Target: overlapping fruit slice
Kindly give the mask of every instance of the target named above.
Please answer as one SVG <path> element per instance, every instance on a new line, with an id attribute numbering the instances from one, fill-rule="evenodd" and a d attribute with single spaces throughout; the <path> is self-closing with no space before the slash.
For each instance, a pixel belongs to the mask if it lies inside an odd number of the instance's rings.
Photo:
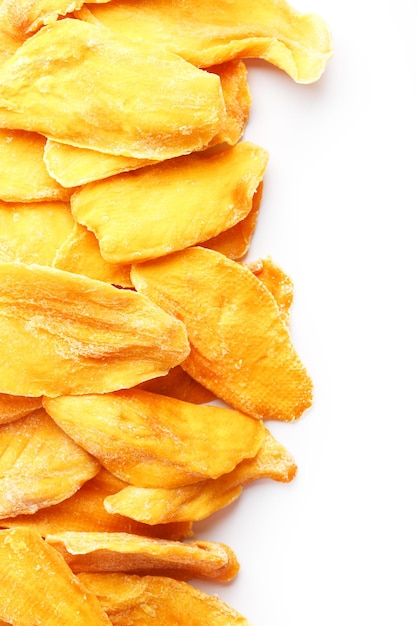
<path id="1" fill-rule="evenodd" d="M 2 356 L 0 367 L 0 392 L 19 395 L 36 396 L 44 395 L 53 396 L 68 393 L 99 393 L 133 385 L 162 374 L 181 362 L 190 351 L 184 325 L 145 297 L 130 290 L 121 290 L 105 283 L 45 266 L 17 263 L 0 263 L 0 349 Z"/>
<path id="2" fill-rule="evenodd" d="M 11 422 L 25 416 L 35 410 L 42 407 L 42 397 L 32 397 L 18 396 L 0 393 L 0 424 Z"/>

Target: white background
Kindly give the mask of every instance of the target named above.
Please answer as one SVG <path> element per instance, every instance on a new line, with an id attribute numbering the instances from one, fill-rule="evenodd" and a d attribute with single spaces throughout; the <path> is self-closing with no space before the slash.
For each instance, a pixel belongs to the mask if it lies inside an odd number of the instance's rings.
<path id="1" fill-rule="evenodd" d="M 287 485 L 262 480 L 247 487 L 239 502 L 196 526 L 200 538 L 224 541 L 235 550 L 242 568 L 237 578 L 228 585 L 195 584 L 219 596 L 246 616 L 253 626 L 352 626 L 372 625 L 417 626 L 417 514 L 415 508 L 417 472 L 415 425 L 417 417 L 416 403 L 417 307 L 416 300 L 417 126 L 417 0 L 373 1 L 299 0 L 292 3 L 299 11 L 317 13 L 327 20 L 333 36 L 334 55 L 321 79 L 313 85 L 298 85 L 277 69 L 259 62 L 249 62 L 249 79 L 253 100 L 251 118 L 245 137 L 269 150 L 270 155 L 260 219 L 249 258 L 270 256 L 292 277 L 296 289 L 290 334 L 315 383 L 315 404 L 296 424 L 267 423 L 276 437 L 295 455 L 299 470 L 295 480 Z"/>

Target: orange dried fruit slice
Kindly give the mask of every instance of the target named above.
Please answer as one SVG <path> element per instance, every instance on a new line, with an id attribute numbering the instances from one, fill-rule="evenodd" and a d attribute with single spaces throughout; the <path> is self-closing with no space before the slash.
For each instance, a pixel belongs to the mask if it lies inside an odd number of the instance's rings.
<path id="1" fill-rule="evenodd" d="M 104 28 L 75 19 L 65 18 L 41 29 L 23 43 L 13 56 L 6 60 L 0 68 L 0 127 L 11 127 L 37 132 L 57 141 L 80 147 L 138 158 L 162 160 L 204 148 L 218 132 L 224 118 L 224 102 L 219 77 L 199 69 L 163 48 L 144 42 L 137 44 Z"/>
<path id="2" fill-rule="evenodd" d="M 86 228 L 79 224 L 73 221 L 73 228 L 56 252 L 52 265 L 55 268 L 86 276 L 96 280 L 103 281 L 120 287 L 131 288 L 132 284 L 130 277 L 130 265 L 110 263 L 104 260 L 100 252 L 99 245 L 95 235 Z"/>
<path id="3" fill-rule="evenodd" d="M 1 568 L 0 605 L 0 619 L 17 626 L 33 626 L 38 623 L 44 626 L 110 626 L 111 622 L 100 605 L 94 593 L 84 586 L 73 573 L 60 554 L 43 540 L 38 533 L 28 529 L 17 528 L 8 530 L 0 530 L 0 558 Z"/>
<path id="4" fill-rule="evenodd" d="M 262 281 L 274 297 L 276 301 L 281 313 L 289 325 L 290 310 L 292 305 L 294 292 L 294 287 L 292 279 L 268 257 L 267 259 L 261 259 L 248 265 L 249 269 L 256 275 L 258 279 Z"/>
<path id="5" fill-rule="evenodd" d="M 181 365 L 191 376 L 228 404 L 254 417 L 290 421 L 299 418 L 312 403 L 312 382 L 291 341 L 286 322 L 283 318 L 271 293 L 249 269 L 217 252 L 200 247 L 193 247 L 153 261 L 133 265 L 131 277 L 137 291 L 145 293 L 186 325 L 191 348 L 190 354 Z"/>
<path id="6" fill-rule="evenodd" d="M 215 399 L 214 394 L 197 382 L 186 372 L 180 366 L 176 366 L 169 371 L 167 375 L 150 380 L 140 384 L 140 389 L 161 395 L 164 395 L 182 400 L 189 403 L 200 404 L 207 403 Z"/>
<path id="7" fill-rule="evenodd" d="M 185 579 L 200 578 L 221 581 L 229 581 L 235 577 L 239 569 L 239 565 L 236 556 L 230 547 L 221 543 L 206 541 L 195 541 L 185 542 L 164 540 L 123 533 L 103 533 L 63 532 L 58 534 L 46 535 L 46 542 L 59 551 L 74 572 L 96 572 L 117 571 L 147 574 L 175 574 L 175 578 Z"/>
<path id="8" fill-rule="evenodd" d="M 82 583 L 95 595 L 115 626 L 124 626 L 128 623 L 133 625 L 154 626 L 156 622 L 161 625 L 196 626 L 249 626 L 247 620 L 231 607 L 214 595 L 210 595 L 194 587 L 187 582 L 159 576 L 138 576 L 133 574 L 115 573 L 80 573 L 79 577 Z"/>
<path id="9" fill-rule="evenodd" d="M 10 528 L 15 527 L 25 527 L 34 530 L 43 536 L 67 531 L 100 532 L 121 532 L 172 540 L 179 540 L 189 537 L 192 533 L 192 524 L 188 522 L 170 523 L 151 526 L 121 515 L 108 513 L 104 507 L 104 498 L 117 493 L 128 485 L 103 468 L 95 476 L 86 482 L 70 497 L 57 504 L 49 506 L 31 514 L 22 514 L 12 517 L 0 519 L 0 527 Z"/>
<path id="10" fill-rule="evenodd" d="M 81 485 L 94 476 L 100 469 L 99 463 L 62 431 L 46 413 L 43 409 L 39 409 L 20 419 L 0 426 L 0 518 L 31 513 L 62 501 L 75 493 Z"/>
<path id="11" fill-rule="evenodd" d="M 0 262 L 6 262 L 17 261 L 51 266 L 58 249 L 69 235 L 74 227 L 74 223 L 68 203 L 47 201 L 18 203 L 6 203 L 0 201 Z"/>
<path id="12" fill-rule="evenodd" d="M 20 130 L 13 130 L 0 128 L 0 199 L 7 202 L 35 202 L 41 200 L 69 200 L 72 190 L 66 189 L 50 176 L 46 168 L 43 158 L 46 139 L 42 135 Z"/>
<path id="13" fill-rule="evenodd" d="M 123 515 L 147 524 L 158 524 L 189 521 L 198 521 L 206 518 L 213 513 L 235 501 L 240 495 L 244 486 L 253 481 L 263 478 L 268 478 L 281 482 L 288 482 L 294 478 L 296 471 L 296 466 L 292 455 L 268 433 L 259 452 L 254 458 L 242 461 L 233 471 L 214 480 L 210 479 L 202 482 L 173 489 L 161 488 L 143 488 L 131 486 L 127 486 L 119 492 L 107 497 L 104 501 L 105 508 L 110 513 Z"/>
<path id="14" fill-rule="evenodd" d="M 264 59 L 285 71 L 295 80 L 302 83 L 313 82 L 319 78 L 332 54 L 332 46 L 329 30 L 323 19 L 316 15 L 300 13 L 284 0 L 266 0 L 255 5 L 248 0 L 232 3 L 228 0 L 221 0 L 212 4 L 199 0 L 184 0 L 180 3 L 167 0 L 143 1 L 139 3 L 134 0 L 114 0 L 107 5 L 88 5 L 92 15 L 106 26 L 134 40 L 155 42 L 179 54 L 198 67 L 206 67 L 224 62 L 231 59 L 255 57 Z"/>
<path id="15" fill-rule="evenodd" d="M 172 487 L 188 484 L 207 478 L 215 478 L 230 471 L 243 459 L 253 457 L 261 446 L 265 436 L 265 429 L 261 422 L 232 409 L 209 405 L 198 405 L 140 390 L 136 388 L 111 394 L 72 396 L 64 396 L 44 400 L 44 405 L 48 413 L 66 433 L 98 459 L 104 467 L 126 482 L 139 486 L 157 487 L 161 486 Z"/>
<path id="16" fill-rule="evenodd" d="M 2 355 L 0 366 L 0 392 L 28 396 L 99 393 L 136 385 L 144 380 L 161 375 L 182 361 L 190 351 L 184 325 L 157 306 L 149 299 L 133 291 L 119 289 L 103 282 L 49 267 L 19 263 L 0 263 L 0 351 Z"/>
<path id="17" fill-rule="evenodd" d="M 14 421 L 29 414 L 34 410 L 42 407 L 42 397 L 32 397 L 18 396 L 0 393 L 0 424 L 3 424 Z"/>
<path id="18" fill-rule="evenodd" d="M 86 185 L 72 195 L 71 208 L 75 220 L 94 232 L 98 240 L 103 258 L 112 263 L 128 263 L 132 261 L 142 261 L 165 255 L 206 240 L 231 227 L 247 216 L 251 209 L 255 192 L 265 172 L 268 156 L 265 150 L 249 142 L 243 142 L 220 151 L 192 154 Z"/>

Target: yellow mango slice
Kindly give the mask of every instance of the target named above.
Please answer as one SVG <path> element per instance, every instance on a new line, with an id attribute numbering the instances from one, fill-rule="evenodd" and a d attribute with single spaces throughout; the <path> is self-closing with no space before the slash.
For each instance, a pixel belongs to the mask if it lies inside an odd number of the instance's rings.
<path id="1" fill-rule="evenodd" d="M 126 626 L 126 624 L 146 626 L 164 625 L 189 626 L 249 626 L 247 620 L 218 598 L 201 591 L 184 581 L 179 581 L 168 577 L 152 576 L 138 576 L 133 574 L 113 573 L 79 573 L 79 580 L 97 597 L 101 605 L 110 618 L 114 626 Z"/>
<path id="2" fill-rule="evenodd" d="M 42 407 L 42 398 L 18 396 L 0 393 L 0 424 L 3 424 L 14 421 L 28 414 L 37 409 Z"/>
<path id="3" fill-rule="evenodd" d="M 160 160 L 181 155 L 205 147 L 217 133 L 224 117 L 224 104 L 219 77 L 214 74 L 202 71 L 161 47 L 143 42 L 135 44 L 105 28 L 70 18 L 66 18 L 42 29 L 25 41 L 11 58 L 6 60 L 0 68 L 0 126 L 34 131 L 60 142 L 113 154 Z"/>
<path id="4" fill-rule="evenodd" d="M 289 324 L 290 310 L 292 305 L 294 292 L 294 287 L 292 279 L 268 257 L 267 259 L 261 259 L 250 264 L 249 267 L 259 280 L 263 282 L 274 297 L 281 312 L 286 321 L 287 325 Z"/>
<path id="5" fill-rule="evenodd" d="M 17 527 L 25 527 L 34 530 L 43 536 L 68 531 L 99 532 L 121 532 L 165 539 L 176 540 L 187 538 L 191 535 L 192 523 L 186 522 L 150 525 L 135 521 L 131 518 L 116 514 L 109 514 L 104 507 L 104 498 L 117 493 L 128 485 L 103 468 L 100 470 L 94 477 L 87 481 L 70 497 L 57 504 L 48 507 L 31 514 L 21 514 L 14 517 L 7 517 L 0 520 L 0 527 L 8 528 Z"/>
<path id="6" fill-rule="evenodd" d="M 0 392 L 4 393 L 29 396 L 94 393 L 100 393 L 136 385 L 144 380 L 161 375 L 182 361 L 189 352 L 188 342 L 183 324 L 163 311 L 147 298 L 131 290 L 122 290 L 102 282 L 45 266 L 16 263 L 0 263 L 0 352 L 2 356 L 0 363 Z"/>
<path id="7" fill-rule="evenodd" d="M 69 204 L 63 202 L 7 203 L 0 201 L 0 262 L 7 262 L 18 261 L 26 263 L 51 266 L 57 251 L 74 227 L 74 221 L 70 211 Z"/>
<path id="8" fill-rule="evenodd" d="M 229 228 L 247 216 L 252 207 L 253 196 L 263 176 L 267 164 L 268 156 L 265 150 L 249 142 L 243 142 L 220 151 L 192 154 L 84 186 L 71 197 L 71 209 L 75 219 L 94 233 L 98 240 L 103 258 L 113 263 L 127 263 L 152 259 L 206 240 Z"/>
<path id="9" fill-rule="evenodd" d="M 0 200 L 8 202 L 31 202 L 41 200 L 68 200 L 72 191 L 64 188 L 49 175 L 44 162 L 43 157 L 46 140 L 42 135 L 25 131 L 4 129 L 0 130 Z"/>
<path id="10" fill-rule="evenodd" d="M 207 403 L 215 399 L 214 394 L 197 382 L 186 372 L 179 365 L 169 371 L 167 375 L 150 380 L 140 384 L 140 389 L 154 393 L 171 397 L 191 403 L 198 404 Z"/>
<path id="11" fill-rule="evenodd" d="M 35 512 L 40 509 L 58 503 L 74 494 L 82 484 L 94 476 L 100 469 L 99 463 L 81 448 L 58 427 L 42 408 L 20 419 L 0 426 L 0 518 Z"/>
<path id="12" fill-rule="evenodd" d="M 214 478 L 230 471 L 243 459 L 253 457 L 258 451 L 265 436 L 265 429 L 261 422 L 231 409 L 208 405 L 197 405 L 143 391 L 137 388 L 111 394 L 72 396 L 63 396 L 52 399 L 44 398 L 44 405 L 48 413 L 66 433 L 98 459 L 104 467 L 126 482 L 139 486 L 157 487 L 161 486 L 172 487 L 193 483 L 209 477 Z"/>
<path id="13" fill-rule="evenodd" d="M 71 232 L 56 252 L 52 265 L 53 267 L 81 275 L 87 276 L 93 279 L 103 281 L 121 287 L 132 288 L 132 283 L 130 277 L 130 265 L 116 264 L 105 261 L 101 255 L 98 242 L 94 234 L 73 220 L 73 227 Z"/>
<path id="14" fill-rule="evenodd" d="M 282 317 L 273 296 L 248 268 L 215 251 L 199 247 L 193 247 L 157 260 L 133 265 L 131 277 L 136 289 L 152 298 L 160 305 L 185 323 L 191 347 L 190 355 L 181 365 L 191 376 L 228 404 L 256 418 L 290 421 L 299 418 L 312 403 L 312 382 L 291 342 L 286 322 Z"/>
<path id="15" fill-rule="evenodd" d="M 173 489 L 161 488 L 142 488 L 131 486 L 127 486 L 119 492 L 105 498 L 104 503 L 106 510 L 110 513 L 122 514 L 147 524 L 159 524 L 186 521 L 199 521 L 231 503 L 238 498 L 242 491 L 243 487 L 249 483 L 262 478 L 269 478 L 281 482 L 288 482 L 294 478 L 297 469 L 292 455 L 267 432 L 266 437 L 259 452 L 254 458 L 244 460 L 231 472 L 222 476 L 215 480 L 211 479 L 202 482 Z"/>
<path id="16" fill-rule="evenodd" d="M 206 67 L 237 58 L 255 57 L 264 59 L 285 71 L 297 82 L 308 83 L 317 80 L 325 69 L 327 62 L 332 55 L 332 46 L 329 30 L 323 19 L 316 15 L 300 13 L 284 0 L 263 0 L 255 5 L 249 0 L 220 0 L 214 3 L 208 3 L 202 0 L 185 0 L 174 3 L 170 0 L 147 0 L 139 2 L 132 0 L 114 0 L 107 5 L 87 5 L 92 15 L 106 26 L 134 40 L 157 42 L 199 67 Z"/>
<path id="17" fill-rule="evenodd" d="M 72 572 L 61 556 L 35 532 L 27 529 L 17 528 L 8 530 L 0 530 L 0 555 L 1 571 L 0 602 L 0 619 L 15 626 L 33 626 L 38 623 L 45 626 L 108 626 L 111 622 L 100 605 L 94 593 L 84 586 Z"/>
<path id="18" fill-rule="evenodd" d="M 61 554 L 74 572 L 96 572 L 117 571 L 147 574 L 175 573 L 175 577 L 180 579 L 199 578 L 221 581 L 232 580 L 238 572 L 239 566 L 234 552 L 224 544 L 207 541 L 191 541 L 186 543 L 119 533 L 88 533 L 65 532 L 47 536 L 45 540 Z"/>
<path id="19" fill-rule="evenodd" d="M 20 46 L 22 42 L 11 34 L 8 30 L 7 22 L 3 23 L 0 19 L 0 65 L 7 59 L 11 57 L 14 53 Z M 0 3 L 0 11 L 1 9 L 1 1 Z"/>

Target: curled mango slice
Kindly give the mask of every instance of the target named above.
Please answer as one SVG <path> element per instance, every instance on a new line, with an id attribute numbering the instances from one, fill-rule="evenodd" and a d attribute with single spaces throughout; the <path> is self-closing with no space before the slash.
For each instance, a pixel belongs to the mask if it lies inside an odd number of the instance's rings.
<path id="1" fill-rule="evenodd" d="M 186 372 L 179 365 L 169 371 L 167 375 L 150 380 L 140 384 L 140 389 L 161 395 L 164 395 L 195 404 L 200 404 L 207 403 L 215 399 L 214 394 L 197 382 Z"/>
<path id="2" fill-rule="evenodd" d="M 0 605 L 0 618 L 7 623 L 20 626 L 32 626 L 37 623 L 46 626 L 103 626 L 111 626 L 111 622 L 100 605 L 94 593 L 84 586 L 71 570 L 58 552 L 44 541 L 38 533 L 25 528 L 16 528 L 8 530 L 0 530 L 0 556 L 1 568 Z"/>
<path id="3" fill-rule="evenodd" d="M 291 278 L 268 257 L 267 259 L 261 259 L 248 265 L 251 270 L 267 287 L 274 297 L 276 301 L 281 313 L 286 320 L 287 324 L 289 324 L 290 311 L 293 300 L 293 282 Z"/>
<path id="4" fill-rule="evenodd" d="M 137 290 L 146 294 L 185 323 L 191 347 L 190 356 L 180 365 L 194 378 L 231 406 L 257 418 L 290 421 L 299 418 L 312 403 L 312 382 L 290 339 L 286 321 L 281 315 L 273 296 L 248 268 L 215 251 L 199 247 L 193 247 L 153 261 L 133 265 L 131 277 Z"/>
<path id="5" fill-rule="evenodd" d="M 0 393 L 0 424 L 8 423 L 25 416 L 37 409 L 42 407 L 42 398 L 18 396 Z"/>
<path id="6" fill-rule="evenodd" d="M 179 626 L 249 626 L 247 620 L 216 596 L 209 595 L 197 589 L 185 581 L 179 581 L 171 578 L 158 576 L 138 576 L 133 574 L 113 573 L 79 573 L 79 579 L 98 599 L 105 612 L 109 615 L 114 625 L 122 626 L 127 623 L 145 626 L 153 626 L 157 623 L 163 625 L 175 624 Z"/>
<path id="7" fill-rule="evenodd" d="M 71 197 L 71 209 L 75 219 L 95 233 L 99 242 L 101 254 L 108 262 L 120 263 L 152 259 L 206 240 L 233 226 L 247 216 L 251 209 L 255 192 L 262 179 L 267 164 L 268 156 L 265 150 L 249 142 L 243 142 L 220 151 L 192 154 L 84 186 Z"/>
<path id="8" fill-rule="evenodd" d="M 146 574 L 175 574 L 175 578 L 185 579 L 198 578 L 226 581 L 233 579 L 238 572 L 239 566 L 234 552 L 224 544 L 207 541 L 178 542 L 121 533 L 80 533 L 70 531 L 46 536 L 46 541 L 61 553 L 74 572 L 94 572 L 119 571 Z"/>
<path id="9" fill-rule="evenodd" d="M 265 430 L 262 423 L 238 411 L 210 405 L 197 405 L 172 398 L 146 392 L 136 388 L 111 394 L 72 396 L 64 396 L 44 400 L 45 409 L 64 431 L 99 460 L 104 467 L 126 482 L 139 486 L 166 486 L 173 487 L 200 481 L 205 478 L 214 478 L 232 470 L 242 459 L 252 457 L 258 452 L 265 436 Z"/>
<path id="10" fill-rule="evenodd" d="M 208 3 L 203 0 L 184 0 L 174 3 L 170 0 L 158 0 L 137 2 L 133 0 L 114 0 L 107 5 L 88 5 L 91 14 L 103 24 L 134 40 L 156 42 L 179 54 L 198 67 L 207 67 L 235 58 L 255 57 L 264 59 L 285 71 L 297 82 L 306 83 L 313 82 L 319 78 L 332 54 L 331 39 L 327 25 L 318 15 L 302 14 L 284 0 L 265 0 L 255 4 L 249 0 L 220 0 L 214 3 Z"/>
<path id="11" fill-rule="evenodd" d="M 0 263 L 0 349 L 2 356 L 0 367 L 0 392 L 5 393 L 30 396 L 93 393 L 99 393 L 136 385 L 143 381 L 162 374 L 181 362 L 190 351 L 184 325 L 143 296 L 132 291 L 118 289 L 103 282 L 44 266 L 19 263 Z"/>
<path id="12" fill-rule="evenodd" d="M 99 463 L 80 447 L 60 429 L 56 425 L 42 408 L 16 421 L 0 426 L 0 517 L 14 516 L 24 513 L 33 513 L 40 509 L 58 503 L 74 494 L 82 484 L 94 476 L 100 469 Z M 60 454 L 55 453 L 59 450 Z"/>
<path id="13" fill-rule="evenodd" d="M 259 452 L 254 458 L 244 460 L 231 472 L 215 480 L 210 479 L 202 482 L 174 489 L 160 488 L 152 489 L 127 486 L 119 492 L 107 497 L 104 501 L 105 508 L 110 513 L 118 513 L 148 524 L 159 524 L 186 521 L 199 521 L 207 517 L 216 511 L 228 505 L 239 497 L 244 486 L 250 482 L 262 478 L 269 478 L 282 482 L 288 482 L 294 478 L 296 471 L 296 466 L 293 458 L 287 450 L 273 438 L 271 434 L 267 431 L 265 440 Z"/>
<path id="14" fill-rule="evenodd" d="M 200 70 L 163 48 L 143 42 L 137 45 L 105 28 L 68 17 L 42 29 L 22 44 L 15 53 L 0 66 L 0 126 L 35 131 L 59 142 L 112 154 L 118 154 L 138 158 L 162 160 L 204 148 L 218 132 L 224 118 L 224 103 L 219 76 Z"/>

